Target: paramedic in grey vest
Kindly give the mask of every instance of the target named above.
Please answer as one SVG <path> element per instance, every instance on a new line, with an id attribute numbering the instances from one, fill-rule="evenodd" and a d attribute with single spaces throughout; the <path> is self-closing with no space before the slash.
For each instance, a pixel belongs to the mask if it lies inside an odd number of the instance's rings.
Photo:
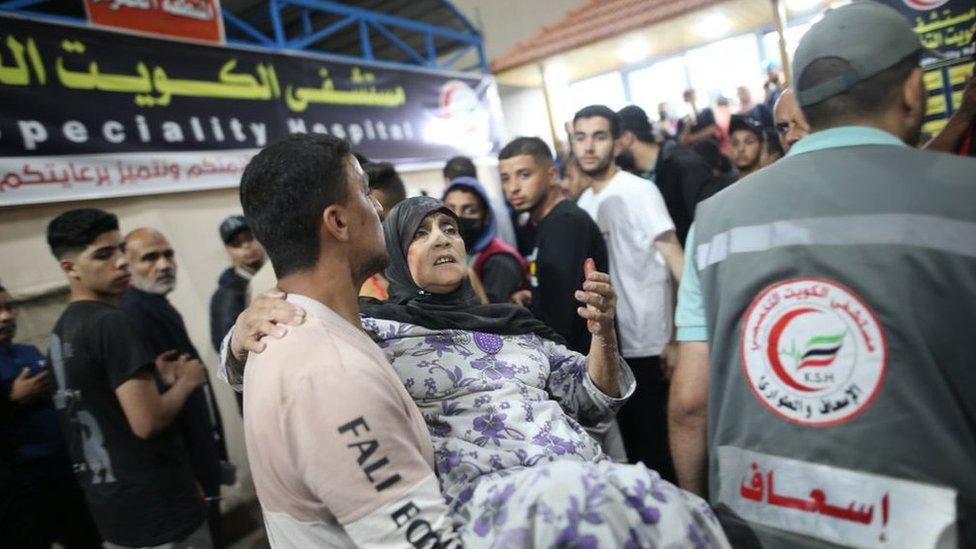
<path id="1" fill-rule="evenodd" d="M 797 99 L 813 131 L 782 159 L 700 204 L 691 234 L 676 318 L 683 347 L 671 394 L 671 446 L 682 487 L 698 492 L 705 486 L 733 545 L 795 548 L 836 546 L 958 547 L 976 545 L 976 352 L 972 323 L 976 315 L 976 160 L 907 147 L 917 141 L 926 108 L 918 37 L 895 10 L 875 3 L 859 2 L 829 11 L 801 40 L 792 66 Z M 707 427 L 695 418 L 707 410 Z"/>

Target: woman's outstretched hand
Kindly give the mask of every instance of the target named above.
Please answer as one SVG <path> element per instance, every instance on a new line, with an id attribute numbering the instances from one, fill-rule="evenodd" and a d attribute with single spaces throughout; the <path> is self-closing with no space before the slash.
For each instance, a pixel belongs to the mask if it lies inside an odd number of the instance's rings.
<path id="1" fill-rule="evenodd" d="M 613 336 L 616 299 L 615 292 L 608 274 L 597 271 L 593 259 L 589 258 L 585 261 L 584 268 L 585 279 L 581 290 L 575 291 L 575 298 L 586 306 L 577 308 L 578 315 L 587 320 L 587 327 L 591 334 L 602 337 L 608 337 Z"/>
<path id="2" fill-rule="evenodd" d="M 249 352 L 260 353 L 265 349 L 266 344 L 260 340 L 265 336 L 280 338 L 287 333 L 287 325 L 297 326 L 303 323 L 305 319 L 305 310 L 285 301 L 286 294 L 279 290 L 275 289 L 260 294 L 238 317 L 233 329 L 230 345 L 230 350 L 234 358 L 241 362 Z"/>

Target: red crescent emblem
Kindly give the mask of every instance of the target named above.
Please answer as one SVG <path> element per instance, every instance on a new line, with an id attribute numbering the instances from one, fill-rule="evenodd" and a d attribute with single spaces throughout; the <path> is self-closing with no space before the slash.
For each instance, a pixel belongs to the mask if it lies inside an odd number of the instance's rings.
<path id="1" fill-rule="evenodd" d="M 779 358 L 779 341 L 787 325 L 796 318 L 804 314 L 811 312 L 817 312 L 817 309 L 806 307 L 805 308 L 795 309 L 783 315 L 773 326 L 770 332 L 767 354 L 769 360 L 773 371 L 785 384 L 792 388 L 802 392 L 812 392 L 818 389 L 811 387 L 802 384 L 798 382 L 786 372 L 786 370 Z"/>

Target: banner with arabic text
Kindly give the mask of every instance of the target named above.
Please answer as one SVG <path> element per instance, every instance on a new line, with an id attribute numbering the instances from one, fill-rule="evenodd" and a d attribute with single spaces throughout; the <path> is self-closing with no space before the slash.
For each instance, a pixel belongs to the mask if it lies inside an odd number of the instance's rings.
<path id="1" fill-rule="evenodd" d="M 939 133 L 961 102 L 966 79 L 972 71 L 973 37 L 976 32 L 976 4 L 971 0 L 880 0 L 903 14 L 912 26 L 926 49 L 940 53 L 945 59 L 941 60 L 929 55 L 923 55 L 924 83 L 928 94 L 927 113 L 923 130 L 933 135 Z"/>
<path id="2" fill-rule="evenodd" d="M 971 0 L 881 0 L 886 4 L 901 12 L 910 22 L 925 48 L 938 52 L 950 60 L 974 55 L 971 39 L 976 31 L 976 4 Z M 932 60 L 924 60 L 923 65 Z"/>
<path id="3" fill-rule="evenodd" d="M 490 105 L 497 97 L 491 77 L 470 77 L 329 61 L 308 56 L 184 43 L 0 16 L 0 206 L 206 189 L 235 186 L 248 159 L 263 146 L 293 133 L 318 132 L 348 139 L 356 150 L 372 160 L 399 163 L 437 162 L 459 154 L 481 156 L 497 150 L 500 133 Z"/>

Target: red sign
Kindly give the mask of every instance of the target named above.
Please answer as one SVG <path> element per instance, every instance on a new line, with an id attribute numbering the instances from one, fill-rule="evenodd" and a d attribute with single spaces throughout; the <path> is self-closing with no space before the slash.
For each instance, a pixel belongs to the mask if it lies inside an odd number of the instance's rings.
<path id="1" fill-rule="evenodd" d="M 223 29 L 220 8 L 218 0 L 85 0 L 85 5 L 89 20 L 92 24 L 178 38 L 217 43 L 223 42 Z"/>

